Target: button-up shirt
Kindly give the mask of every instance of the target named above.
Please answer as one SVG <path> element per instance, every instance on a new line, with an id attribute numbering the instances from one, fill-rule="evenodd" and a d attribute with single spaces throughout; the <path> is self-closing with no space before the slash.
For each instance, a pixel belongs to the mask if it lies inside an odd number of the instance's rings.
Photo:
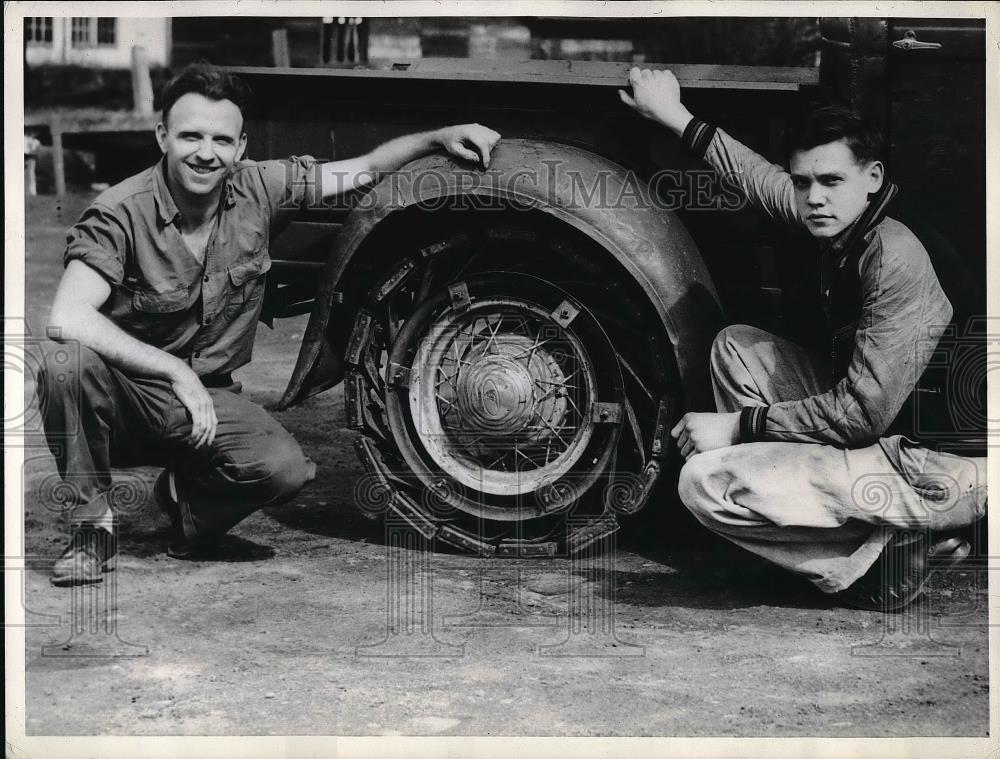
<path id="1" fill-rule="evenodd" d="M 264 293 L 265 273 L 270 269 L 269 242 L 303 205 L 315 198 L 317 163 L 311 156 L 271 161 L 243 161 L 234 166 L 224 186 L 215 223 L 202 260 L 197 259 L 182 238 L 179 212 L 166 184 L 163 161 L 101 193 L 69 231 L 63 264 L 79 259 L 101 274 L 111 285 L 112 292 L 100 311 L 133 337 L 188 361 L 195 372 L 204 379 L 224 375 L 249 362 Z"/>

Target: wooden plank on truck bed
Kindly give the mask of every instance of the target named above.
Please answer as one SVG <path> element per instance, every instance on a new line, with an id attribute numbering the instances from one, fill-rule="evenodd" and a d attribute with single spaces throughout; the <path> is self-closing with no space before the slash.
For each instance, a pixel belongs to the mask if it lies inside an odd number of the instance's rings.
<path id="1" fill-rule="evenodd" d="M 63 133 L 90 132 L 98 131 L 113 132 L 136 131 L 152 131 L 159 119 L 158 113 L 148 114 L 140 114 L 133 111 L 125 111 L 94 108 L 76 108 L 56 109 L 49 108 L 25 112 L 24 127 L 48 127 L 58 118 Z"/>
<path id="2" fill-rule="evenodd" d="M 395 65 L 397 69 L 361 69 L 229 67 L 234 73 L 280 76 L 377 79 L 471 81 L 549 84 L 571 84 L 621 87 L 632 64 L 612 62 L 539 60 L 535 61 L 498 61 L 455 58 L 429 58 Z M 692 64 L 646 63 L 643 67 L 654 69 L 669 69 L 674 72 L 682 86 L 690 88 L 797 91 L 803 86 L 813 86 L 819 84 L 819 69 L 806 67 L 782 67 Z"/>

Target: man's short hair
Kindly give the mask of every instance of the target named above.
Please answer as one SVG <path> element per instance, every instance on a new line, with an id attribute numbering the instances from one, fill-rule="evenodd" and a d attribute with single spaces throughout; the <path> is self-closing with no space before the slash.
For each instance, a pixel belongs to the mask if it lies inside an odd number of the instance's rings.
<path id="1" fill-rule="evenodd" d="M 245 118 L 252 101 L 252 93 L 248 85 L 235 75 L 219 70 L 204 62 L 199 62 L 188 66 L 166 84 L 162 94 L 162 121 L 166 124 L 169 112 L 178 99 L 189 93 L 198 94 L 215 101 L 228 100 L 234 103 Z"/>
<path id="2" fill-rule="evenodd" d="M 807 150 L 844 139 L 851 150 L 858 164 L 866 164 L 872 161 L 882 160 L 883 150 L 883 142 L 881 132 L 856 111 L 844 106 L 834 105 L 820 108 L 811 112 L 789 130 L 786 139 L 787 156 L 791 157 L 795 152 Z"/>

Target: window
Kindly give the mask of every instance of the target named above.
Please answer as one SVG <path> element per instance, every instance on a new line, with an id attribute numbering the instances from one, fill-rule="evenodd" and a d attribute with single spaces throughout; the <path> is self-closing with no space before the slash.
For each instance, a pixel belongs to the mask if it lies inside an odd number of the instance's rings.
<path id="1" fill-rule="evenodd" d="M 90 30 L 90 23 L 91 19 L 74 17 L 71 21 L 71 42 L 73 47 L 82 47 L 91 45 Z"/>
<path id="2" fill-rule="evenodd" d="M 50 17 L 25 17 L 25 39 L 28 44 L 51 45 L 53 38 L 53 19 Z"/>
<path id="3" fill-rule="evenodd" d="M 116 44 L 117 39 L 117 18 L 90 18 L 74 17 L 71 21 L 71 42 L 73 47 L 86 47 L 112 45 Z"/>
<path id="4" fill-rule="evenodd" d="M 116 26 L 117 20 L 114 18 L 97 18 L 97 45 L 114 45 L 116 42 Z"/>

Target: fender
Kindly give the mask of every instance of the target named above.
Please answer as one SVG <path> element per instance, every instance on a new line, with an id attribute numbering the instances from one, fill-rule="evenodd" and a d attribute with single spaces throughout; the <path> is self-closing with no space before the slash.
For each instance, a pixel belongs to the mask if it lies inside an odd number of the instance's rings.
<path id="1" fill-rule="evenodd" d="M 684 394 L 684 407 L 690 410 L 714 410 L 709 371 L 709 352 L 715 336 L 724 325 L 722 308 L 706 267 L 690 235 L 675 215 L 652 197 L 649 188 L 630 171 L 591 152 L 552 142 L 509 138 L 500 142 L 492 154 L 489 170 L 472 169 L 441 153 L 409 162 L 400 171 L 381 180 L 346 219 L 328 259 L 293 374 L 278 407 L 283 408 L 339 383 L 344 376 L 340 347 L 332 345 L 326 335 L 333 295 L 344 272 L 370 232 L 391 214 L 410 206 L 464 194 L 502 198 L 549 213 L 586 234 L 623 265 L 650 299 L 672 346 Z"/>

